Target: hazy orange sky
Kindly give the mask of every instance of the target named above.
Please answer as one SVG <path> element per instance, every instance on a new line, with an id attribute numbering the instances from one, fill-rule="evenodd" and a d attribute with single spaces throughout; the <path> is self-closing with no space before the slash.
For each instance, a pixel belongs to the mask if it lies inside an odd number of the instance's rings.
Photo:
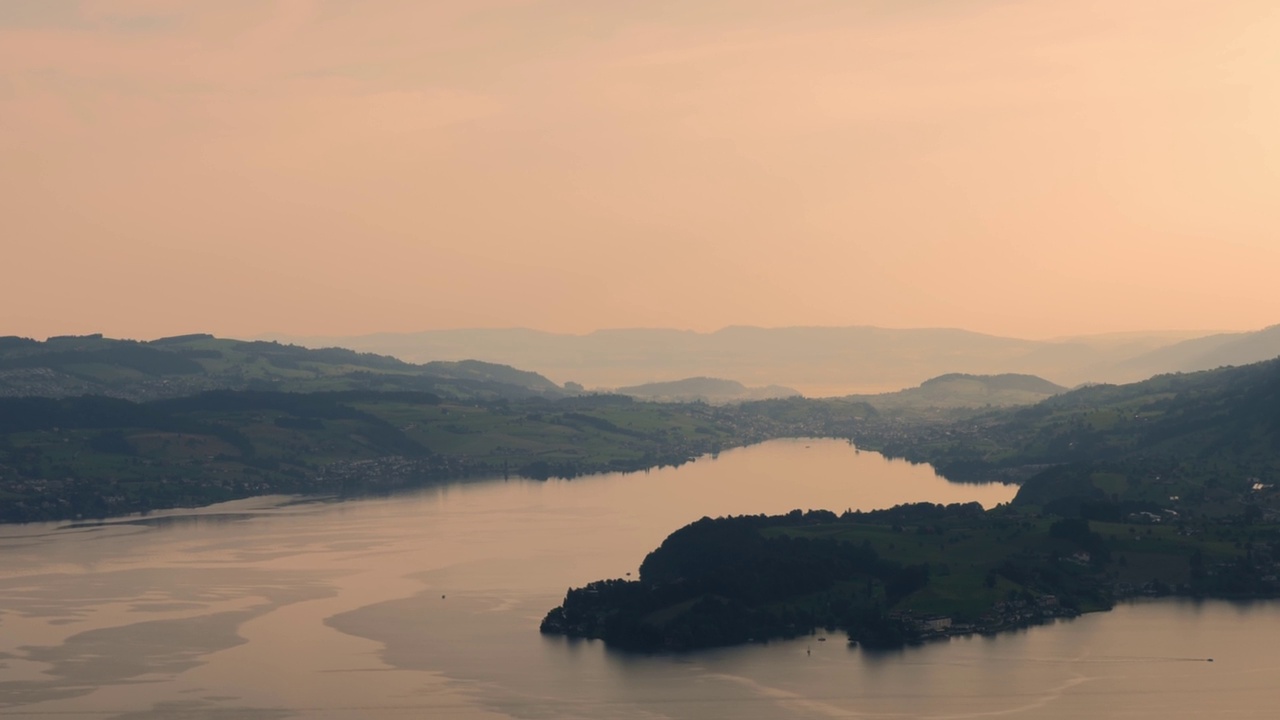
<path id="1" fill-rule="evenodd" d="M 979 0 L 377 0 L 216 0 L 0 0 L 0 334 L 103 333 L 140 339 L 195 331 L 242 337 L 268 332 L 329 335 L 438 328 L 523 326 L 565 332 L 640 325 L 710 330 L 730 324 L 948 326 L 1026 337 L 1144 329 L 1253 329 L 1280 322 L 1280 6 L 1275 0 L 1011 1 Z"/>

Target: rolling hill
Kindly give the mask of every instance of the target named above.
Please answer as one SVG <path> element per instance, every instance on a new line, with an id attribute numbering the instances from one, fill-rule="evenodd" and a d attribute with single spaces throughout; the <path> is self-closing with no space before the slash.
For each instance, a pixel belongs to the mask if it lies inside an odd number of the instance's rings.
<path id="1" fill-rule="evenodd" d="M 844 400 L 867 403 L 880 412 L 900 412 L 948 409 L 994 407 L 1008 407 L 1033 404 L 1066 391 L 1066 388 L 1035 376 L 1021 374 L 975 375 L 952 373 L 927 380 L 919 386 L 891 393 L 847 396 Z"/>
<path id="2" fill-rule="evenodd" d="M 658 382 L 618 388 L 613 392 L 639 399 L 664 402 L 681 402 L 700 401 L 716 404 L 798 396 L 800 393 L 790 388 L 773 385 L 761 387 L 748 387 L 736 381 L 716 378 L 697 377 L 667 382 Z"/>
<path id="3" fill-rule="evenodd" d="M 168 398 L 221 389 L 245 389 L 302 392 L 352 390 L 425 391 L 452 397 L 509 398 L 564 395 L 562 388 L 536 373 L 474 360 L 438 361 L 415 365 L 390 357 L 338 348 L 311 349 L 272 342 L 223 339 L 202 333 L 144 342 L 106 338 L 99 335 L 53 337 L 43 342 L 17 337 L 0 337 L 0 396 L 72 397 L 82 395 L 99 395 L 136 400 Z"/>

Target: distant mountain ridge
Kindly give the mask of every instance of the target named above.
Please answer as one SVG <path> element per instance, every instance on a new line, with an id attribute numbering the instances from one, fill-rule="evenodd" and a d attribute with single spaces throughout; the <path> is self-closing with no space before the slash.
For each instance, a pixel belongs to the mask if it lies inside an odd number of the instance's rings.
<path id="1" fill-rule="evenodd" d="M 915 386 L 930 378 L 949 373 L 992 375 L 1009 373 L 1035 375 L 1068 386 L 1091 382 L 1132 382 L 1157 372 L 1182 371 L 1201 368 L 1155 363 L 1156 353 L 1182 343 L 1202 341 L 1223 353 L 1220 357 L 1204 355 L 1198 363 L 1220 359 L 1232 365 L 1279 355 L 1280 347 L 1269 344 L 1272 330 L 1216 336 L 1231 342 L 1211 341 L 1197 333 L 1124 333 L 1045 340 L 1024 340 L 948 328 L 894 329 L 864 326 L 767 328 L 735 326 L 708 333 L 667 329 L 610 329 L 580 335 L 558 334 L 526 329 L 433 330 L 415 333 L 387 333 L 354 337 L 276 337 L 307 346 L 337 345 L 392 355 L 411 361 L 444 360 L 468 357 L 535 370 L 558 382 L 574 381 L 592 387 L 622 387 L 694 377 L 733 378 L 748 385 L 778 385 L 794 388 L 810 397 L 891 391 Z M 1226 354 L 1231 345 L 1255 348 L 1238 356 Z"/>
<path id="2" fill-rule="evenodd" d="M 1227 366 L 1240 366 L 1273 359 L 1280 355 L 1280 325 L 1274 325 L 1255 332 L 1239 333 L 1223 333 L 1187 340 L 1165 347 L 1153 350 L 1121 363 L 1120 367 L 1145 377 L 1172 372 L 1191 372 Z"/>

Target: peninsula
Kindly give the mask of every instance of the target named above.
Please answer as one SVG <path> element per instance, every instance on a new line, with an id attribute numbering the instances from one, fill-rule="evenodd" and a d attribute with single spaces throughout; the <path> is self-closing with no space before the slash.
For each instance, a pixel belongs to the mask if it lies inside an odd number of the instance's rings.
<path id="1" fill-rule="evenodd" d="M 603 580 L 569 591 L 562 605 L 547 613 L 542 632 L 601 639 L 617 647 L 644 650 L 679 650 L 796 636 L 822 628 L 844 628 L 853 642 L 885 646 L 956 633 L 990 632 L 1109 607 L 1125 597 L 1175 594 L 1193 597 L 1246 598 L 1280 596 L 1280 360 L 1247 366 L 1156 378 L 1126 386 L 1095 386 L 1053 396 L 1031 407 L 947 414 L 870 415 L 847 426 L 864 444 L 892 455 L 932 463 L 949 477 L 971 481 L 1015 480 L 1023 484 L 1012 503 L 985 511 L 977 504 L 942 507 L 925 503 L 869 512 L 794 511 L 786 516 L 705 518 L 677 531 L 643 561 L 638 581 Z"/>

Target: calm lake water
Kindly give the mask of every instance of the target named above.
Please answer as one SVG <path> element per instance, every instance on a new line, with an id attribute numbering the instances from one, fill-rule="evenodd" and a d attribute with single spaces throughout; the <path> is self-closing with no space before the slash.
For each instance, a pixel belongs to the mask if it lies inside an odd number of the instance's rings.
<path id="1" fill-rule="evenodd" d="M 843 634 L 681 655 L 637 656 L 608 650 L 600 643 L 542 637 L 537 624 L 570 586 L 635 572 L 642 558 L 673 530 L 705 515 L 784 512 L 795 508 L 870 509 L 911 501 L 999 503 L 1011 498 L 1012 487 L 947 484 L 927 467 L 887 460 L 833 440 L 776 441 L 649 473 L 595 476 L 566 481 L 481 481 L 384 499 L 283 505 L 280 498 L 245 501 L 181 515 L 76 527 L 61 525 L 0 526 L 0 717 L 142 720 L 146 718 L 675 718 L 1271 718 L 1280 695 L 1280 603 L 1145 603 L 995 637 L 960 638 L 885 654 L 847 648 Z"/>

